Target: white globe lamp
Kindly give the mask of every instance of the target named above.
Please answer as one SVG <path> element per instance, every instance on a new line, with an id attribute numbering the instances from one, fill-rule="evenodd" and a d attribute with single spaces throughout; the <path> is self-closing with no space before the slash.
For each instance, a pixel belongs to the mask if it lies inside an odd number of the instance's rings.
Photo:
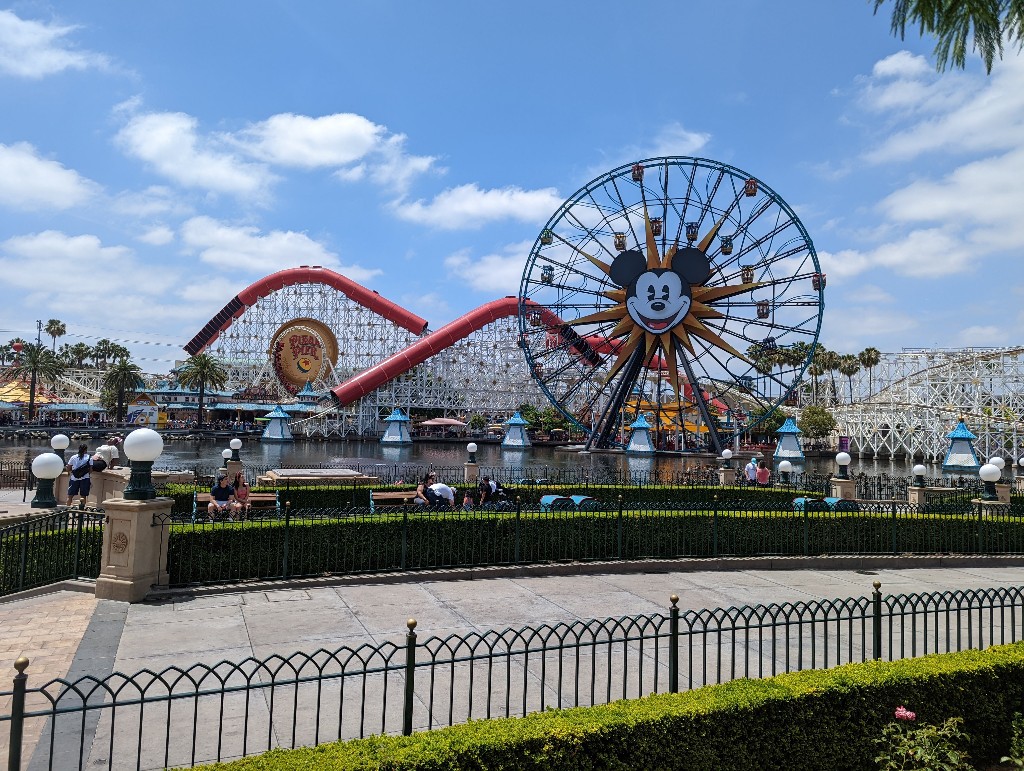
<path id="1" fill-rule="evenodd" d="M 848 468 L 852 460 L 850 455 L 845 452 L 841 452 L 836 455 L 835 459 L 839 469 L 837 476 L 840 479 L 849 479 Z"/>
<path id="2" fill-rule="evenodd" d="M 733 453 L 731 449 L 726 448 L 722 451 L 721 456 L 724 461 L 724 468 L 731 468 L 731 458 L 733 457 Z"/>
<path id="3" fill-rule="evenodd" d="M 998 495 L 995 486 L 996 481 L 1000 478 L 1001 472 L 998 467 L 990 463 L 985 463 L 979 470 L 979 476 L 984 483 L 984 491 L 981 498 L 986 501 L 993 501 L 998 500 Z"/>
<path id="4" fill-rule="evenodd" d="M 56 455 L 60 457 L 63 461 L 65 457 L 64 453 L 70 445 L 70 438 L 64 434 L 57 434 L 51 438 L 50 445 Z"/>
<path id="5" fill-rule="evenodd" d="M 231 452 L 230 460 L 235 461 L 240 461 L 240 457 L 239 452 L 242 446 L 242 439 L 235 437 L 230 440 L 229 445 Z"/>
<path id="6" fill-rule="evenodd" d="M 130 459 L 131 473 L 128 483 L 124 489 L 123 498 L 130 500 L 149 500 L 156 497 L 151 475 L 153 463 L 163 451 L 163 440 L 159 433 L 150 428 L 141 428 L 131 431 L 123 442 L 123 448 L 126 456 Z"/>
<path id="7" fill-rule="evenodd" d="M 33 461 L 31 467 L 32 474 L 37 478 L 37 487 L 35 495 L 30 504 L 30 508 L 54 508 L 58 504 L 54 495 L 54 480 L 58 478 L 65 468 L 64 460 L 53 452 L 39 454 Z"/>
<path id="8" fill-rule="evenodd" d="M 467 444 L 468 463 L 476 464 L 476 453 L 478 448 L 477 443 L 471 442 Z"/>
<path id="9" fill-rule="evenodd" d="M 793 469 L 792 463 L 788 460 L 784 460 L 779 463 L 778 467 L 781 477 L 782 483 L 786 485 L 790 484 L 790 475 Z"/>
<path id="10" fill-rule="evenodd" d="M 914 476 L 914 485 L 917 487 L 925 487 L 925 475 L 927 472 L 927 468 L 922 464 L 918 464 L 913 467 L 912 472 Z"/>

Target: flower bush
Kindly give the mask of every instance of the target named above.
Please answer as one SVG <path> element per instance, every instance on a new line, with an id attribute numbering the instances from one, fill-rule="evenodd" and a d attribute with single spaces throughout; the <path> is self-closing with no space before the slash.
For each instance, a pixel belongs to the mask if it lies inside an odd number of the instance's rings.
<path id="1" fill-rule="evenodd" d="M 937 727 L 925 723 L 915 726 L 916 714 L 900 704 L 894 712 L 895 721 L 885 726 L 881 738 L 874 740 L 883 750 L 874 759 L 882 771 L 973 771 L 967 752 L 959 747 L 968 740 L 967 734 L 962 731 L 963 718 L 951 717 Z"/>

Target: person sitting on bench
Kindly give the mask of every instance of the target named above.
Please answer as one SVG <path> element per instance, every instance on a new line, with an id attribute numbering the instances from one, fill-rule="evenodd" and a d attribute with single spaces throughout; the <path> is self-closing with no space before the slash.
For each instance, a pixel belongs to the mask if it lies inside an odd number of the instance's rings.
<path id="1" fill-rule="evenodd" d="M 233 520 L 235 514 L 239 512 L 241 507 L 236 500 L 234 488 L 229 484 L 226 474 L 218 474 L 216 483 L 210 491 L 211 500 L 208 506 L 208 513 L 212 521 L 220 514 L 226 513 L 228 519 Z"/>

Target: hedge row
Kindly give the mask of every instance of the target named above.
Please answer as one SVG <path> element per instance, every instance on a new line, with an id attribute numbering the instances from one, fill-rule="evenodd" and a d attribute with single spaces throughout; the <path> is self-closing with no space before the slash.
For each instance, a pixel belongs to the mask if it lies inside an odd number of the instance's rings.
<path id="1" fill-rule="evenodd" d="M 739 680 L 679 694 L 660 695 L 596 707 L 555 710 L 519 718 L 484 720 L 406 737 L 380 736 L 296 750 L 278 750 L 251 758 L 202 768 L 221 771 L 335 770 L 426 771 L 485 769 L 548 771 L 590 771 L 594 769 L 676 769 L 716 771 L 795 768 L 863 771 L 874 768 L 875 742 L 900 704 L 917 713 L 917 721 L 936 724 L 952 716 L 964 717 L 971 760 L 980 767 L 998 760 L 1010 747 L 1012 715 L 1024 705 L 1024 642 L 985 650 L 936 655 L 900 661 L 851 664 L 829 670 L 792 673 L 761 680 Z"/>
<path id="2" fill-rule="evenodd" d="M 0 596 L 74 577 L 75 565 L 76 533 L 74 529 L 60 529 L 40 532 L 30 529 L 28 535 L 11 532 L 11 527 L 0 541 Z M 102 547 L 102 529 L 94 527 L 83 527 L 78 544 L 78 576 L 91 578 L 99 575 Z M 28 541 L 25 556 L 24 575 L 22 571 L 22 543 L 26 537 Z"/>
<path id="3" fill-rule="evenodd" d="M 795 496 L 820 496 L 822 491 L 803 491 L 777 488 L 763 489 L 744 487 L 676 487 L 664 485 L 631 486 L 617 485 L 565 485 L 545 484 L 539 485 L 505 487 L 507 499 L 513 503 L 518 498 L 524 506 L 538 505 L 541 497 L 548 494 L 592 496 L 608 504 L 616 504 L 621 495 L 624 505 L 652 505 L 661 503 L 666 505 L 705 504 L 711 505 L 717 496 L 723 506 L 773 508 L 790 508 Z M 361 508 L 370 506 L 370 490 L 382 492 L 415 490 L 415 484 L 373 486 L 329 485 L 287 486 L 278 489 L 282 506 L 287 500 L 294 511 L 313 508 Z M 175 498 L 172 512 L 176 515 L 191 514 L 195 487 L 191 485 L 171 484 L 161 489 L 160 495 Z M 255 487 L 253 492 L 272 492 L 275 488 Z M 462 492 L 468 486 L 453 479 L 453 484 Z M 475 486 L 469 492 L 475 496 Z"/>
<path id="4" fill-rule="evenodd" d="M 303 519 L 172 527 L 167 541 L 172 584 L 181 584 L 311 575 L 567 561 L 729 556 L 913 553 L 1024 553 L 1024 522 L 1011 519 L 978 519 L 974 514 L 892 516 L 886 513 L 719 512 L 635 511 L 609 512 L 469 512 L 370 514 L 336 519 Z"/>

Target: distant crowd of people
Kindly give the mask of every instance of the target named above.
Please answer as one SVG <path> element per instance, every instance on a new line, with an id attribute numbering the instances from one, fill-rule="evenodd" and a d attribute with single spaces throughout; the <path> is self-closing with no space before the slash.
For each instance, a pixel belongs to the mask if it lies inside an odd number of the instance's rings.
<path id="1" fill-rule="evenodd" d="M 414 503 L 418 506 L 434 508 L 456 508 L 456 504 L 458 492 L 456 488 L 439 481 L 436 472 L 430 470 L 417 485 Z M 495 505 L 506 500 L 506 494 L 501 483 L 484 475 L 474 490 L 464 492 L 461 503 L 463 509 L 469 510 L 475 507 L 486 507 Z"/>

